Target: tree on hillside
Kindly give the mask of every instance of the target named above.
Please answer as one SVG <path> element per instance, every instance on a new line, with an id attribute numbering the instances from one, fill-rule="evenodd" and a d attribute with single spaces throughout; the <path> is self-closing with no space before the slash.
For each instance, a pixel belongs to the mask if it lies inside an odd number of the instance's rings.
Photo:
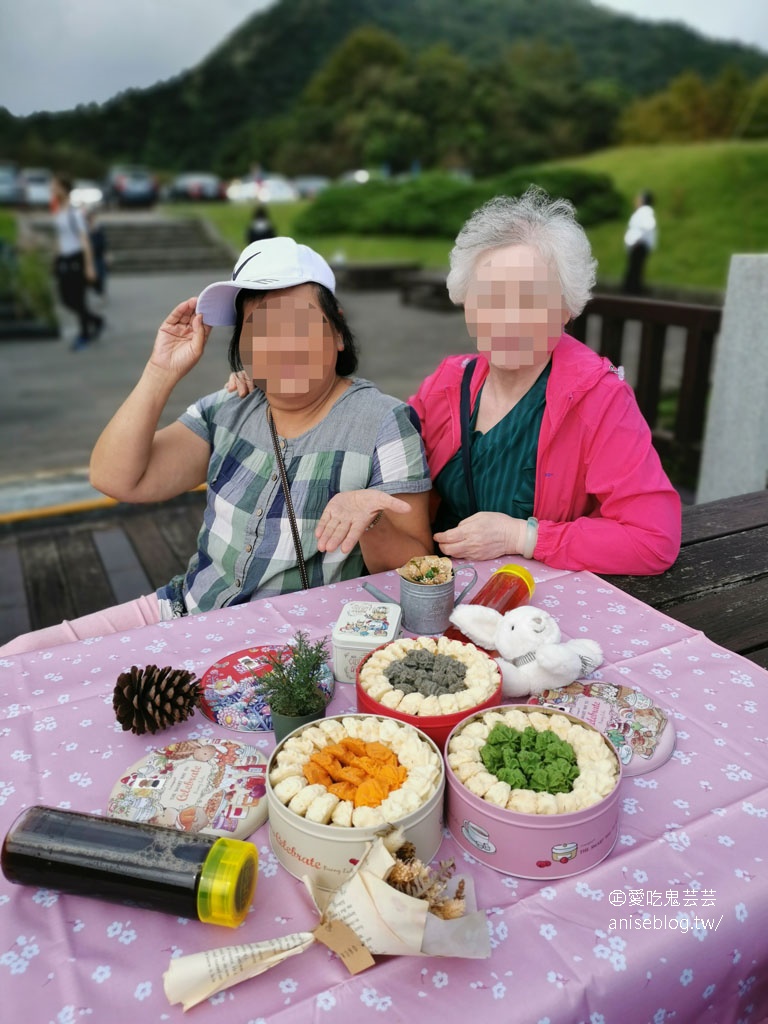
<path id="1" fill-rule="evenodd" d="M 620 120 L 620 139 L 626 143 L 683 142 L 742 136 L 747 132 L 755 132 L 748 137 L 760 137 L 768 134 L 760 125 L 760 118 L 754 119 L 752 113 L 760 108 L 760 79 L 751 86 L 741 71 L 734 67 L 724 68 L 713 82 L 708 84 L 697 73 L 687 72 L 675 78 L 666 89 L 646 99 L 633 101 L 628 107 Z"/>
<path id="2" fill-rule="evenodd" d="M 743 111 L 734 131 L 735 136 L 746 138 L 768 138 L 768 74 L 760 77 L 754 84 L 746 100 Z"/>
<path id="3" fill-rule="evenodd" d="M 376 29 L 365 28 L 352 33 L 327 60 L 302 95 L 292 115 L 268 124 L 260 136 L 275 143 L 266 165 L 291 173 L 314 171 L 336 174 L 356 166 L 378 167 L 397 174 L 418 167 L 467 168 L 480 175 L 497 173 L 516 166 L 580 152 L 610 142 L 619 106 L 619 92 L 603 82 L 601 89 L 587 84 L 574 51 L 537 41 L 517 44 L 492 63 L 473 67 L 443 43 L 415 56 L 407 53 L 397 40 Z"/>

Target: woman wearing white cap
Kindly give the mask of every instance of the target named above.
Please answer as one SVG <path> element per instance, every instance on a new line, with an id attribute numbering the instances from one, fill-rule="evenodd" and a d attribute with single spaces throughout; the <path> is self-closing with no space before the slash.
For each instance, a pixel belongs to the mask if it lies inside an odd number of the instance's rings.
<path id="1" fill-rule="evenodd" d="M 329 265 L 316 252 L 285 237 L 252 243 L 240 255 L 230 280 L 209 285 L 201 294 L 178 305 L 161 326 L 140 381 L 99 437 L 90 460 L 92 485 L 122 502 L 160 502 L 207 482 L 207 505 L 197 549 L 185 572 L 153 595 L 13 640 L 2 653 L 14 653 L 248 601 L 255 597 L 283 593 L 397 567 L 414 555 L 432 551 L 427 505 L 431 485 L 421 442 L 405 404 L 378 391 L 370 382 L 350 376 L 358 364 L 353 339 L 335 297 L 335 280 Z M 230 368 L 244 374 L 249 386 L 244 398 L 225 389 L 200 400 L 171 425 L 158 430 L 160 416 L 177 382 L 198 363 L 213 325 L 232 325 Z"/>

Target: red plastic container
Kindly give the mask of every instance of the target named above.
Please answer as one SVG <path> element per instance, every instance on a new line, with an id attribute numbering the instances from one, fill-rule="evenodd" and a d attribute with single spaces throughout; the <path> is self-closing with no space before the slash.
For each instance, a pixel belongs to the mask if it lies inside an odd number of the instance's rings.
<path id="1" fill-rule="evenodd" d="M 502 614 L 512 609 L 528 603 L 535 591 L 535 582 L 529 571 L 520 565 L 508 564 L 495 570 L 483 586 L 467 603 L 473 605 L 481 605 L 492 608 Z M 468 638 L 455 626 L 451 625 L 443 634 L 448 638 L 465 642 L 469 642 Z"/>

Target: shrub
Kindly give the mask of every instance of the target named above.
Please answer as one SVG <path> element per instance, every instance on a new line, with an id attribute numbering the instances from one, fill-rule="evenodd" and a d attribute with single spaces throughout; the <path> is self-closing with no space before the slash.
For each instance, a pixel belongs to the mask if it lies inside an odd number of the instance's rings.
<path id="1" fill-rule="evenodd" d="M 494 194 L 519 195 L 531 184 L 541 186 L 551 197 L 564 197 L 572 202 L 576 209 L 579 222 L 586 227 L 608 220 L 621 219 L 625 213 L 625 200 L 615 188 L 610 175 L 567 168 L 531 168 L 521 168 L 492 180 Z"/>
<path id="2" fill-rule="evenodd" d="M 498 177 L 476 182 L 467 182 L 441 172 L 426 173 L 401 183 L 385 182 L 370 182 L 364 185 L 332 187 L 323 191 L 297 219 L 294 226 L 297 232 L 308 235 L 337 234 L 390 234 L 454 238 L 473 211 L 497 194 L 519 195 L 531 184 L 539 185 L 552 196 L 562 196 L 574 202 L 580 222 L 585 226 L 625 216 L 624 201 L 609 176 L 573 169 L 552 169 L 531 167 L 518 169 Z"/>

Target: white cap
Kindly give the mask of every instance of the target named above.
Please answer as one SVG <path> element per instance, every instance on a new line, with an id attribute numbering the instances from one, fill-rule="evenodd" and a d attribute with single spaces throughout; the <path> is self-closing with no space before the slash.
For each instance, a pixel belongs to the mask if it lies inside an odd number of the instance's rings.
<path id="1" fill-rule="evenodd" d="M 236 321 L 235 300 L 238 292 L 244 289 L 253 290 L 277 290 L 311 282 L 323 285 L 335 294 L 335 277 L 328 263 L 312 249 L 288 237 L 278 237 L 250 243 L 241 253 L 234 268 L 231 280 L 213 283 L 207 286 L 198 297 L 197 312 L 202 314 L 205 323 L 212 326 L 223 325 L 234 325 Z"/>

